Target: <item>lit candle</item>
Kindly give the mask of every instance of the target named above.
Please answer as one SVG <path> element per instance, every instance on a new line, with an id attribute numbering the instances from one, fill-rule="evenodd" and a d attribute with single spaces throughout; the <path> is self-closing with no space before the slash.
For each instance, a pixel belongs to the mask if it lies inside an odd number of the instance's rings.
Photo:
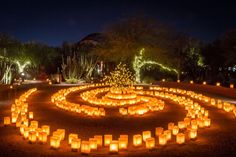
<path id="1" fill-rule="evenodd" d="M 41 127 L 43 129 L 41 130 L 47 133 L 47 135 L 50 135 L 50 126 L 48 125 L 44 125 Z"/>
<path id="2" fill-rule="evenodd" d="M 27 139 L 29 135 L 30 129 L 31 128 L 27 127 L 25 128 L 24 129 L 24 138 Z"/>
<path id="3" fill-rule="evenodd" d="M 29 122 L 28 119 L 25 119 L 23 122 L 24 125 L 28 127 L 29 126 Z"/>
<path id="4" fill-rule="evenodd" d="M 117 144 L 119 144 L 117 140 L 114 140 L 110 142 L 109 152 L 110 151 L 112 153 L 118 153 L 119 147 L 119 145 Z"/>
<path id="5" fill-rule="evenodd" d="M 78 138 L 78 134 L 76 134 L 70 133 L 68 137 L 68 143 L 71 144 L 72 139 L 77 138 Z"/>
<path id="6" fill-rule="evenodd" d="M 134 135 L 133 136 L 133 145 L 136 146 L 141 146 L 142 144 L 142 135 L 138 134 Z"/>
<path id="7" fill-rule="evenodd" d="M 32 126 L 34 126 L 34 128 L 38 128 L 38 121 L 34 121 L 36 120 L 30 122 L 31 127 Z"/>
<path id="8" fill-rule="evenodd" d="M 10 117 L 4 117 L 4 124 L 5 126 L 11 124 L 11 120 Z"/>
<path id="9" fill-rule="evenodd" d="M 170 122 L 172 123 L 168 123 L 168 130 L 172 130 L 174 126 L 174 123 Z"/>
<path id="10" fill-rule="evenodd" d="M 18 115 L 17 114 L 13 114 L 11 120 L 12 123 L 16 123 Z"/>
<path id="11" fill-rule="evenodd" d="M 151 137 L 151 131 L 144 131 L 142 132 L 143 138 L 143 140 L 146 141 L 146 139 Z"/>
<path id="12" fill-rule="evenodd" d="M 186 126 L 184 121 L 179 121 L 178 124 L 179 129 L 184 129 Z"/>
<path id="13" fill-rule="evenodd" d="M 24 135 L 24 129 L 27 127 L 23 124 L 21 124 L 20 129 L 20 134 L 23 135 Z"/>
<path id="14" fill-rule="evenodd" d="M 84 154 L 89 154 L 91 150 L 90 149 L 90 142 L 88 141 L 82 141 L 81 144 L 81 153 Z"/>
<path id="15" fill-rule="evenodd" d="M 90 145 L 90 149 L 93 150 L 97 150 L 97 140 L 94 138 L 89 138 Z"/>
<path id="16" fill-rule="evenodd" d="M 37 139 L 37 135 L 36 131 L 30 131 L 28 136 L 29 140 L 31 143 L 35 143 Z"/>
<path id="17" fill-rule="evenodd" d="M 195 139 L 197 136 L 197 130 L 195 129 L 190 129 L 189 132 L 189 138 L 191 139 Z"/>
<path id="18" fill-rule="evenodd" d="M 71 147 L 72 151 L 78 151 L 78 150 L 80 147 L 81 143 L 81 139 L 77 138 L 73 138 L 71 141 Z"/>
<path id="19" fill-rule="evenodd" d="M 166 136 L 167 141 L 170 140 L 171 140 L 171 134 L 172 134 L 171 130 L 166 130 L 163 132 Z"/>
<path id="20" fill-rule="evenodd" d="M 61 135 L 61 140 L 64 140 L 65 136 L 65 129 L 57 129 L 57 133 L 58 131 Z"/>
<path id="21" fill-rule="evenodd" d="M 33 119 L 34 117 L 34 116 L 33 112 L 29 112 L 29 119 Z"/>
<path id="22" fill-rule="evenodd" d="M 103 144 L 103 139 L 102 135 L 95 135 L 94 138 L 95 139 L 97 140 L 97 146 L 101 147 Z"/>
<path id="23" fill-rule="evenodd" d="M 162 134 L 164 129 L 161 127 L 156 127 L 155 130 L 155 135 L 158 136 Z"/>
<path id="24" fill-rule="evenodd" d="M 46 143 L 47 141 L 47 136 L 48 136 L 46 132 L 42 131 L 41 130 L 38 134 L 38 138 L 41 143 Z"/>
<path id="25" fill-rule="evenodd" d="M 204 121 L 204 126 L 206 127 L 210 127 L 211 123 L 211 119 L 207 118 L 205 118 Z"/>
<path id="26" fill-rule="evenodd" d="M 119 144 L 119 149 L 127 149 L 128 141 L 126 138 L 122 137 L 121 136 L 118 140 Z"/>
<path id="27" fill-rule="evenodd" d="M 146 141 L 146 148 L 149 149 L 153 149 L 155 146 L 155 138 L 151 137 L 149 138 L 147 138 Z"/>
<path id="28" fill-rule="evenodd" d="M 165 134 L 160 134 L 159 137 L 159 144 L 163 146 L 164 144 L 165 146 L 167 142 L 166 135 Z"/>
<path id="29" fill-rule="evenodd" d="M 51 148 L 56 149 L 58 149 L 60 146 L 60 137 L 56 136 L 51 136 L 50 139 L 50 144 Z"/>
<path id="30" fill-rule="evenodd" d="M 174 126 L 172 130 L 172 133 L 173 135 L 177 135 L 179 132 L 179 127 L 178 126 Z"/>
<path id="31" fill-rule="evenodd" d="M 109 146 L 111 141 L 112 141 L 112 135 L 104 135 L 104 144 L 105 146 Z"/>
<path id="32" fill-rule="evenodd" d="M 185 143 L 185 134 L 181 133 L 178 133 L 176 136 L 176 142 L 179 144 L 181 144 Z"/>

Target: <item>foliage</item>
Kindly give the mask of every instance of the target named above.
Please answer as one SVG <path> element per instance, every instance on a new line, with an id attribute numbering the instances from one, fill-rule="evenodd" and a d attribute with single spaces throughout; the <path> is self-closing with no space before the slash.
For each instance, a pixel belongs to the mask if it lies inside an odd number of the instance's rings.
<path id="1" fill-rule="evenodd" d="M 62 70 L 62 74 L 67 83 L 76 83 L 81 79 L 88 80 L 91 78 L 92 74 L 92 73 L 96 65 L 97 61 L 92 58 L 87 57 L 83 55 L 77 56 L 74 53 L 73 57 L 69 56 L 68 55 L 65 62 L 64 57 L 63 55 L 62 58 L 62 66 L 61 64 Z"/>
<path id="2" fill-rule="evenodd" d="M 143 47 L 145 47 L 147 53 L 154 53 L 153 56 L 159 56 L 160 61 L 164 57 L 163 53 L 164 54 L 168 47 L 167 45 L 170 32 L 172 32 L 168 28 L 152 19 L 143 16 L 133 17 L 124 19 L 113 24 L 108 26 L 103 33 L 106 38 L 105 42 L 94 50 L 94 53 L 106 61 L 112 61 L 117 63 L 122 62 L 130 63 L 134 57 L 137 51 L 138 51 Z"/>
<path id="3" fill-rule="evenodd" d="M 141 68 L 142 68 L 146 65 L 156 65 L 160 67 L 162 69 L 167 71 L 174 72 L 178 75 L 179 74 L 177 70 L 173 68 L 168 67 L 156 61 L 147 59 L 144 58 L 144 53 L 145 49 L 143 47 L 139 52 L 139 54 L 134 57 L 133 66 L 133 68 L 135 72 L 135 78 L 136 82 L 140 82 L 141 80 L 140 81 L 141 73 L 140 75 Z"/>
<path id="4" fill-rule="evenodd" d="M 134 81 L 134 77 L 130 71 L 126 66 L 126 64 L 119 63 L 116 67 L 114 71 L 110 72 L 110 75 L 105 76 L 104 79 L 105 82 L 114 88 L 120 88 L 129 87 L 133 85 Z"/>
<path id="5" fill-rule="evenodd" d="M 14 75 L 14 77 L 19 77 L 19 73 L 25 72 L 32 78 L 36 77 L 41 69 L 43 69 L 50 73 L 56 71 L 56 66 L 50 66 L 55 62 L 58 55 L 58 54 L 55 48 L 50 47 L 44 44 L 33 42 L 23 43 L 15 39 L 8 35 L 4 34 L 0 34 L 0 57 L 3 58 L 7 59 L 9 63 L 8 70 L 6 70 L 6 68 L 5 64 L 1 64 L 1 69 L 6 72 L 5 76 L 10 76 Z M 0 75 L 2 79 L 3 74 Z M 0 61 L 3 62 L 3 60 Z"/>

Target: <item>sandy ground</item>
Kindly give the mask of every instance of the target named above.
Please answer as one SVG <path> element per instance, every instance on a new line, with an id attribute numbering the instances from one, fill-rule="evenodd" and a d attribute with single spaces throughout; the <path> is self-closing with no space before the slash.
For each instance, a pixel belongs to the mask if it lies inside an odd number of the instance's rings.
<path id="1" fill-rule="evenodd" d="M 64 87 L 57 86 L 53 87 L 38 86 L 39 90 L 32 95 L 29 99 L 29 110 L 34 112 L 35 120 L 39 121 L 40 125 L 47 124 L 51 126 L 51 130 L 53 131 L 59 128 L 63 128 L 66 129 L 66 134 L 71 133 L 78 133 L 80 138 L 86 140 L 96 134 L 113 134 L 114 139 L 117 139 L 120 134 L 128 134 L 129 136 L 130 146 L 132 141 L 132 135 L 135 134 L 140 133 L 145 130 L 151 130 L 153 134 L 155 127 L 161 126 L 167 128 L 167 124 L 170 122 L 176 122 L 183 119 L 185 115 L 184 108 L 170 101 L 166 101 L 165 109 L 163 111 L 150 113 L 140 117 L 123 117 L 118 114 L 118 109 L 107 109 L 108 116 L 101 118 L 93 118 L 62 110 L 58 108 L 50 102 L 50 98 L 53 93 Z M 227 114 L 223 111 L 217 109 L 213 107 L 204 105 L 209 111 L 210 117 L 212 120 L 212 124 L 210 128 L 203 129 L 199 130 L 197 139 L 193 141 L 187 141 L 187 143 L 181 146 L 174 143 L 175 138 L 164 147 L 158 147 L 154 150 L 150 151 L 146 150 L 143 146 L 139 148 L 133 148 L 131 145 L 127 151 L 121 151 L 118 155 L 109 154 L 108 148 L 100 148 L 97 152 L 92 152 L 90 156 L 162 156 L 166 157 L 170 156 L 181 157 L 185 156 L 188 157 L 206 156 L 213 157 L 236 157 L 236 119 L 233 114 Z M 2 117 L 10 115 L 10 105 L 13 98 L 17 98 L 22 91 L 23 90 L 13 90 L 10 92 L 2 92 L 0 95 L 0 117 L 1 121 L 0 130 L 0 157 L 17 156 L 15 157 L 38 156 L 81 156 L 80 152 L 71 152 L 70 148 L 66 141 L 62 141 L 60 149 L 56 150 L 50 149 L 49 144 L 30 144 L 19 135 L 19 130 L 13 126 L 4 127 L 2 124 Z M 72 102 L 78 102 L 82 101 L 78 98 L 78 93 L 68 95 L 68 100 Z"/>

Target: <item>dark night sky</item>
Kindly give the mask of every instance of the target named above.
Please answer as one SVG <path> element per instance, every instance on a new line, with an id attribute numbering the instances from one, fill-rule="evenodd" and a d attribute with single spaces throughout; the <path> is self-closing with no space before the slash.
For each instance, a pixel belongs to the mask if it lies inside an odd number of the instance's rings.
<path id="1" fill-rule="evenodd" d="M 189 0 L 185 1 L 181 0 L 176 1 L 166 0 L 162 1 L 154 0 L 86 0 L 69 1 L 71 0 L 59 1 L 49 1 L 43 0 L 39 1 L 35 0 L 28 1 L 22 0 L 12 1 L 14 0 L 1 0 L 0 6 L 0 32 L 5 32 L 23 41 L 27 41 L 31 40 L 38 41 L 51 45 L 56 46 L 60 45 L 64 41 L 78 41 L 88 34 L 101 31 L 105 25 L 116 21 L 122 18 L 132 15 L 143 13 L 171 26 L 175 28 L 179 31 L 185 32 L 204 41 L 211 41 L 217 38 L 226 30 L 236 28 L 236 12 L 234 3 L 226 0 L 219 2 L 211 0 L 207 1 L 199 0 Z"/>

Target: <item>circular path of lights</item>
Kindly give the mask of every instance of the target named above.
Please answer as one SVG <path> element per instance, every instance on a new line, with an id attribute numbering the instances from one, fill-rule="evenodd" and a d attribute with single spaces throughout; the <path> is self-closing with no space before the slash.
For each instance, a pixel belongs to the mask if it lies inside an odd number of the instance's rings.
<path id="1" fill-rule="evenodd" d="M 210 127 L 211 123 L 211 120 L 208 116 L 210 112 L 199 104 L 208 104 L 216 107 L 236 116 L 236 107 L 232 104 L 197 93 L 180 89 L 157 87 L 153 86 L 144 91 L 142 86 L 137 86 L 136 89 L 137 94 L 153 97 L 158 100 L 162 98 L 171 100 L 184 107 L 186 111 L 186 115 L 184 119 L 176 124 L 172 122 L 168 123 L 168 129 L 164 131 L 163 127 L 156 127 L 154 133 L 150 130 L 139 130 L 140 134 L 136 134 L 131 137 L 127 135 L 121 135 L 117 140 L 112 138 L 114 136 L 107 134 L 95 135 L 87 140 L 82 140 L 78 136 L 78 134 L 68 134 L 68 143 L 73 151 L 78 151 L 84 154 L 89 154 L 95 151 L 99 151 L 100 147 L 108 147 L 111 153 L 118 153 L 129 148 L 128 141 L 132 141 L 134 147 L 144 147 L 147 149 L 154 149 L 158 146 L 168 145 L 168 141 L 174 138 L 177 144 L 182 144 L 186 143 L 190 140 L 195 139 L 197 136 L 198 129 Z M 28 106 L 27 99 L 32 93 L 38 90 L 34 88 L 29 90 L 20 96 L 11 107 L 11 117 L 4 117 L 4 124 L 7 125 L 13 123 L 19 128 L 21 135 L 32 143 L 46 143 L 50 137 L 50 141 L 49 143 L 52 148 L 56 149 L 60 148 L 60 142 L 65 139 L 65 129 L 58 129 L 55 131 L 50 131 L 50 126 L 46 125 L 39 126 L 39 122 L 35 120 L 33 112 L 28 111 Z M 82 112 L 88 115 L 92 109 L 92 114 L 89 116 L 104 116 L 106 111 L 99 108 L 94 111 L 93 110 L 98 107 L 92 104 L 85 106 L 71 103 L 66 101 L 65 97 L 68 94 L 77 90 L 86 90 L 92 87 L 96 89 L 104 86 L 100 84 L 98 85 L 86 85 L 78 87 L 69 88 L 65 90 L 60 90 L 58 96 L 57 94 L 53 95 L 51 100 L 59 106 L 63 106 L 67 110 L 78 112 Z M 65 104 L 60 103 L 65 101 Z"/>

